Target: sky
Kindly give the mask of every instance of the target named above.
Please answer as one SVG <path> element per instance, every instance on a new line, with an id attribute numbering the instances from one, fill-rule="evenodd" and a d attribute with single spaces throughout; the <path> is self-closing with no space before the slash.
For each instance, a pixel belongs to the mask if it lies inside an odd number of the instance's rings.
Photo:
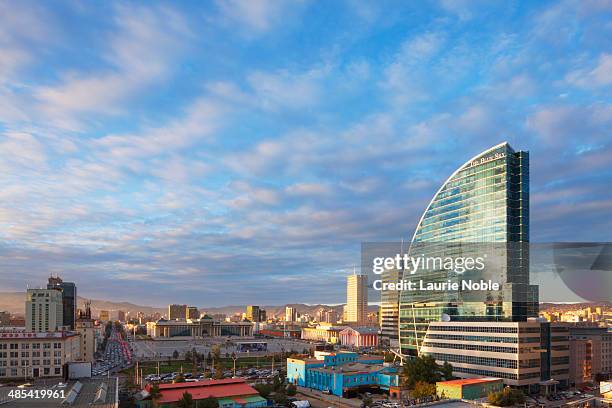
<path id="1" fill-rule="evenodd" d="M 153 305 L 181 302 L 202 306 L 238 304 L 339 303 L 345 300 L 345 277 L 359 261 L 360 242 L 409 240 L 430 199 L 451 172 L 474 155 L 505 140 L 518 150 L 531 151 L 531 241 L 609 241 L 612 228 L 612 3 L 608 0 L 556 1 L 438 1 L 404 2 L 231 0 L 202 2 L 17 2 L 0 0 L 0 291 L 21 291 L 44 284 L 49 273 L 77 283 L 80 296 Z M 553 300 L 559 293 L 542 291 L 545 300 Z"/>

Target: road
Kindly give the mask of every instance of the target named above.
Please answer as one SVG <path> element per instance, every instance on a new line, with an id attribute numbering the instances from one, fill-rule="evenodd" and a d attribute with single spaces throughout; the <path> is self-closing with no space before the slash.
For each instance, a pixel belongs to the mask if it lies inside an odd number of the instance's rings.
<path id="1" fill-rule="evenodd" d="M 94 375 L 100 375 L 113 374 L 129 366 L 132 361 L 132 352 L 129 344 L 123 337 L 122 333 L 113 325 L 109 336 L 107 340 L 106 347 L 103 356 L 102 361 L 94 363 L 93 372 Z"/>

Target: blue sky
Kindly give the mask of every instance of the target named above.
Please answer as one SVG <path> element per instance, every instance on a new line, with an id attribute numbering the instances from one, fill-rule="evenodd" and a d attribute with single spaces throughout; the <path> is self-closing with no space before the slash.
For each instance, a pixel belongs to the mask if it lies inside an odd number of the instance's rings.
<path id="1" fill-rule="evenodd" d="M 159 305 L 181 301 L 203 306 L 252 303 L 319 302 L 337 303 L 344 301 L 344 277 L 359 261 L 360 242 L 408 239 L 432 195 L 454 169 L 475 154 L 502 141 L 531 152 L 531 232 L 533 241 L 609 241 L 612 224 L 612 136 L 612 5 L 609 1 L 509 2 L 476 1 L 402 2 L 229 0 L 210 2 L 0 2 L 0 290 L 23 290 L 26 284 L 40 286 L 51 272 L 77 282 L 81 296 Z"/>

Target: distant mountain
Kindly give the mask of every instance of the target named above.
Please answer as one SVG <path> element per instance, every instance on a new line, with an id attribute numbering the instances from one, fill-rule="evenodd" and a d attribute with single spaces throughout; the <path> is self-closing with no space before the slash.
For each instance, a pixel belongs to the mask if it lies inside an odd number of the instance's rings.
<path id="1" fill-rule="evenodd" d="M 162 314 L 167 313 L 167 308 L 140 305 L 128 302 L 116 302 L 104 300 L 88 299 L 82 297 L 78 297 L 77 308 L 83 308 L 86 300 L 90 300 L 93 315 L 97 316 L 100 310 L 107 310 L 113 312 L 120 310 L 134 315 L 138 312 L 142 312 L 148 315 L 158 312 Z M 311 305 L 296 303 L 279 306 L 280 305 L 260 305 L 260 307 L 266 310 L 269 316 L 274 315 L 278 316 L 284 315 L 286 306 L 296 307 L 298 314 L 304 314 L 315 315 L 319 309 L 334 309 L 341 317 L 343 309 L 343 305 L 325 305 L 321 304 L 315 305 Z M 0 292 L 0 311 L 7 311 L 13 314 L 24 315 L 25 305 L 25 292 Z M 200 307 L 200 311 L 210 314 L 221 314 L 230 315 L 245 312 L 247 305 L 232 305 L 221 307 Z M 370 305 L 369 312 L 378 311 L 378 306 Z"/>

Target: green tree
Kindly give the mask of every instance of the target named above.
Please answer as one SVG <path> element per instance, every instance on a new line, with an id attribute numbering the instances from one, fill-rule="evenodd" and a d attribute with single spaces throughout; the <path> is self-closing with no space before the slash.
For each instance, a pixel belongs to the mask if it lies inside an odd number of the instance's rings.
<path id="1" fill-rule="evenodd" d="M 403 378 L 404 385 L 413 390 L 415 385 L 418 382 L 423 382 L 432 384 L 441 380 L 440 368 L 436 363 L 434 358 L 430 356 L 420 356 L 415 358 L 407 360 L 406 364 L 404 365 Z"/>
<path id="2" fill-rule="evenodd" d="M 214 397 L 209 397 L 199 401 L 197 405 L 197 408 L 218 408 L 219 406 L 218 400 Z"/>
<path id="3" fill-rule="evenodd" d="M 293 384 L 288 384 L 286 388 L 286 393 L 288 396 L 292 396 L 296 395 L 297 391 L 297 389 L 295 385 Z"/>
<path id="4" fill-rule="evenodd" d="M 275 393 L 273 397 L 274 402 L 278 404 L 285 405 L 287 402 L 287 397 L 285 393 L 280 391 Z"/>
<path id="5" fill-rule="evenodd" d="M 367 395 L 363 397 L 361 407 L 365 408 L 366 407 L 371 407 L 373 403 L 373 400 L 371 396 L 367 396 Z"/>
<path id="6" fill-rule="evenodd" d="M 194 403 L 193 398 L 191 394 L 187 392 L 184 392 L 181 399 L 177 401 L 177 407 L 180 408 L 192 408 L 194 407 Z"/>
<path id="7" fill-rule="evenodd" d="M 260 383 L 261 384 L 256 384 L 254 387 L 263 398 L 267 398 L 271 393 L 273 390 L 272 386 L 270 384 Z"/>
<path id="8" fill-rule="evenodd" d="M 176 360 L 176 358 L 177 360 L 179 356 L 179 352 L 177 350 L 173 350 L 175 351 L 172 354 L 172 358 Z"/>
<path id="9" fill-rule="evenodd" d="M 432 396 L 436 394 L 436 387 L 434 384 L 430 384 L 422 381 L 419 381 L 415 383 L 414 387 L 411 392 L 411 396 L 418 399 L 427 397 Z"/>
<path id="10" fill-rule="evenodd" d="M 502 391 L 489 393 L 488 398 L 488 402 L 494 405 L 502 407 L 515 405 L 516 404 L 521 404 L 525 401 L 525 397 L 522 391 L 518 390 L 511 389 L 510 387 L 505 387 Z"/>
<path id="11" fill-rule="evenodd" d="M 181 374 L 180 374 L 176 376 L 176 377 L 173 381 L 173 383 L 181 383 L 185 382 L 185 379 L 183 375 Z"/>
<path id="12" fill-rule="evenodd" d="M 454 378 L 453 375 L 453 368 L 451 364 L 447 361 L 445 361 L 442 367 L 441 372 L 445 380 L 451 380 Z"/>

